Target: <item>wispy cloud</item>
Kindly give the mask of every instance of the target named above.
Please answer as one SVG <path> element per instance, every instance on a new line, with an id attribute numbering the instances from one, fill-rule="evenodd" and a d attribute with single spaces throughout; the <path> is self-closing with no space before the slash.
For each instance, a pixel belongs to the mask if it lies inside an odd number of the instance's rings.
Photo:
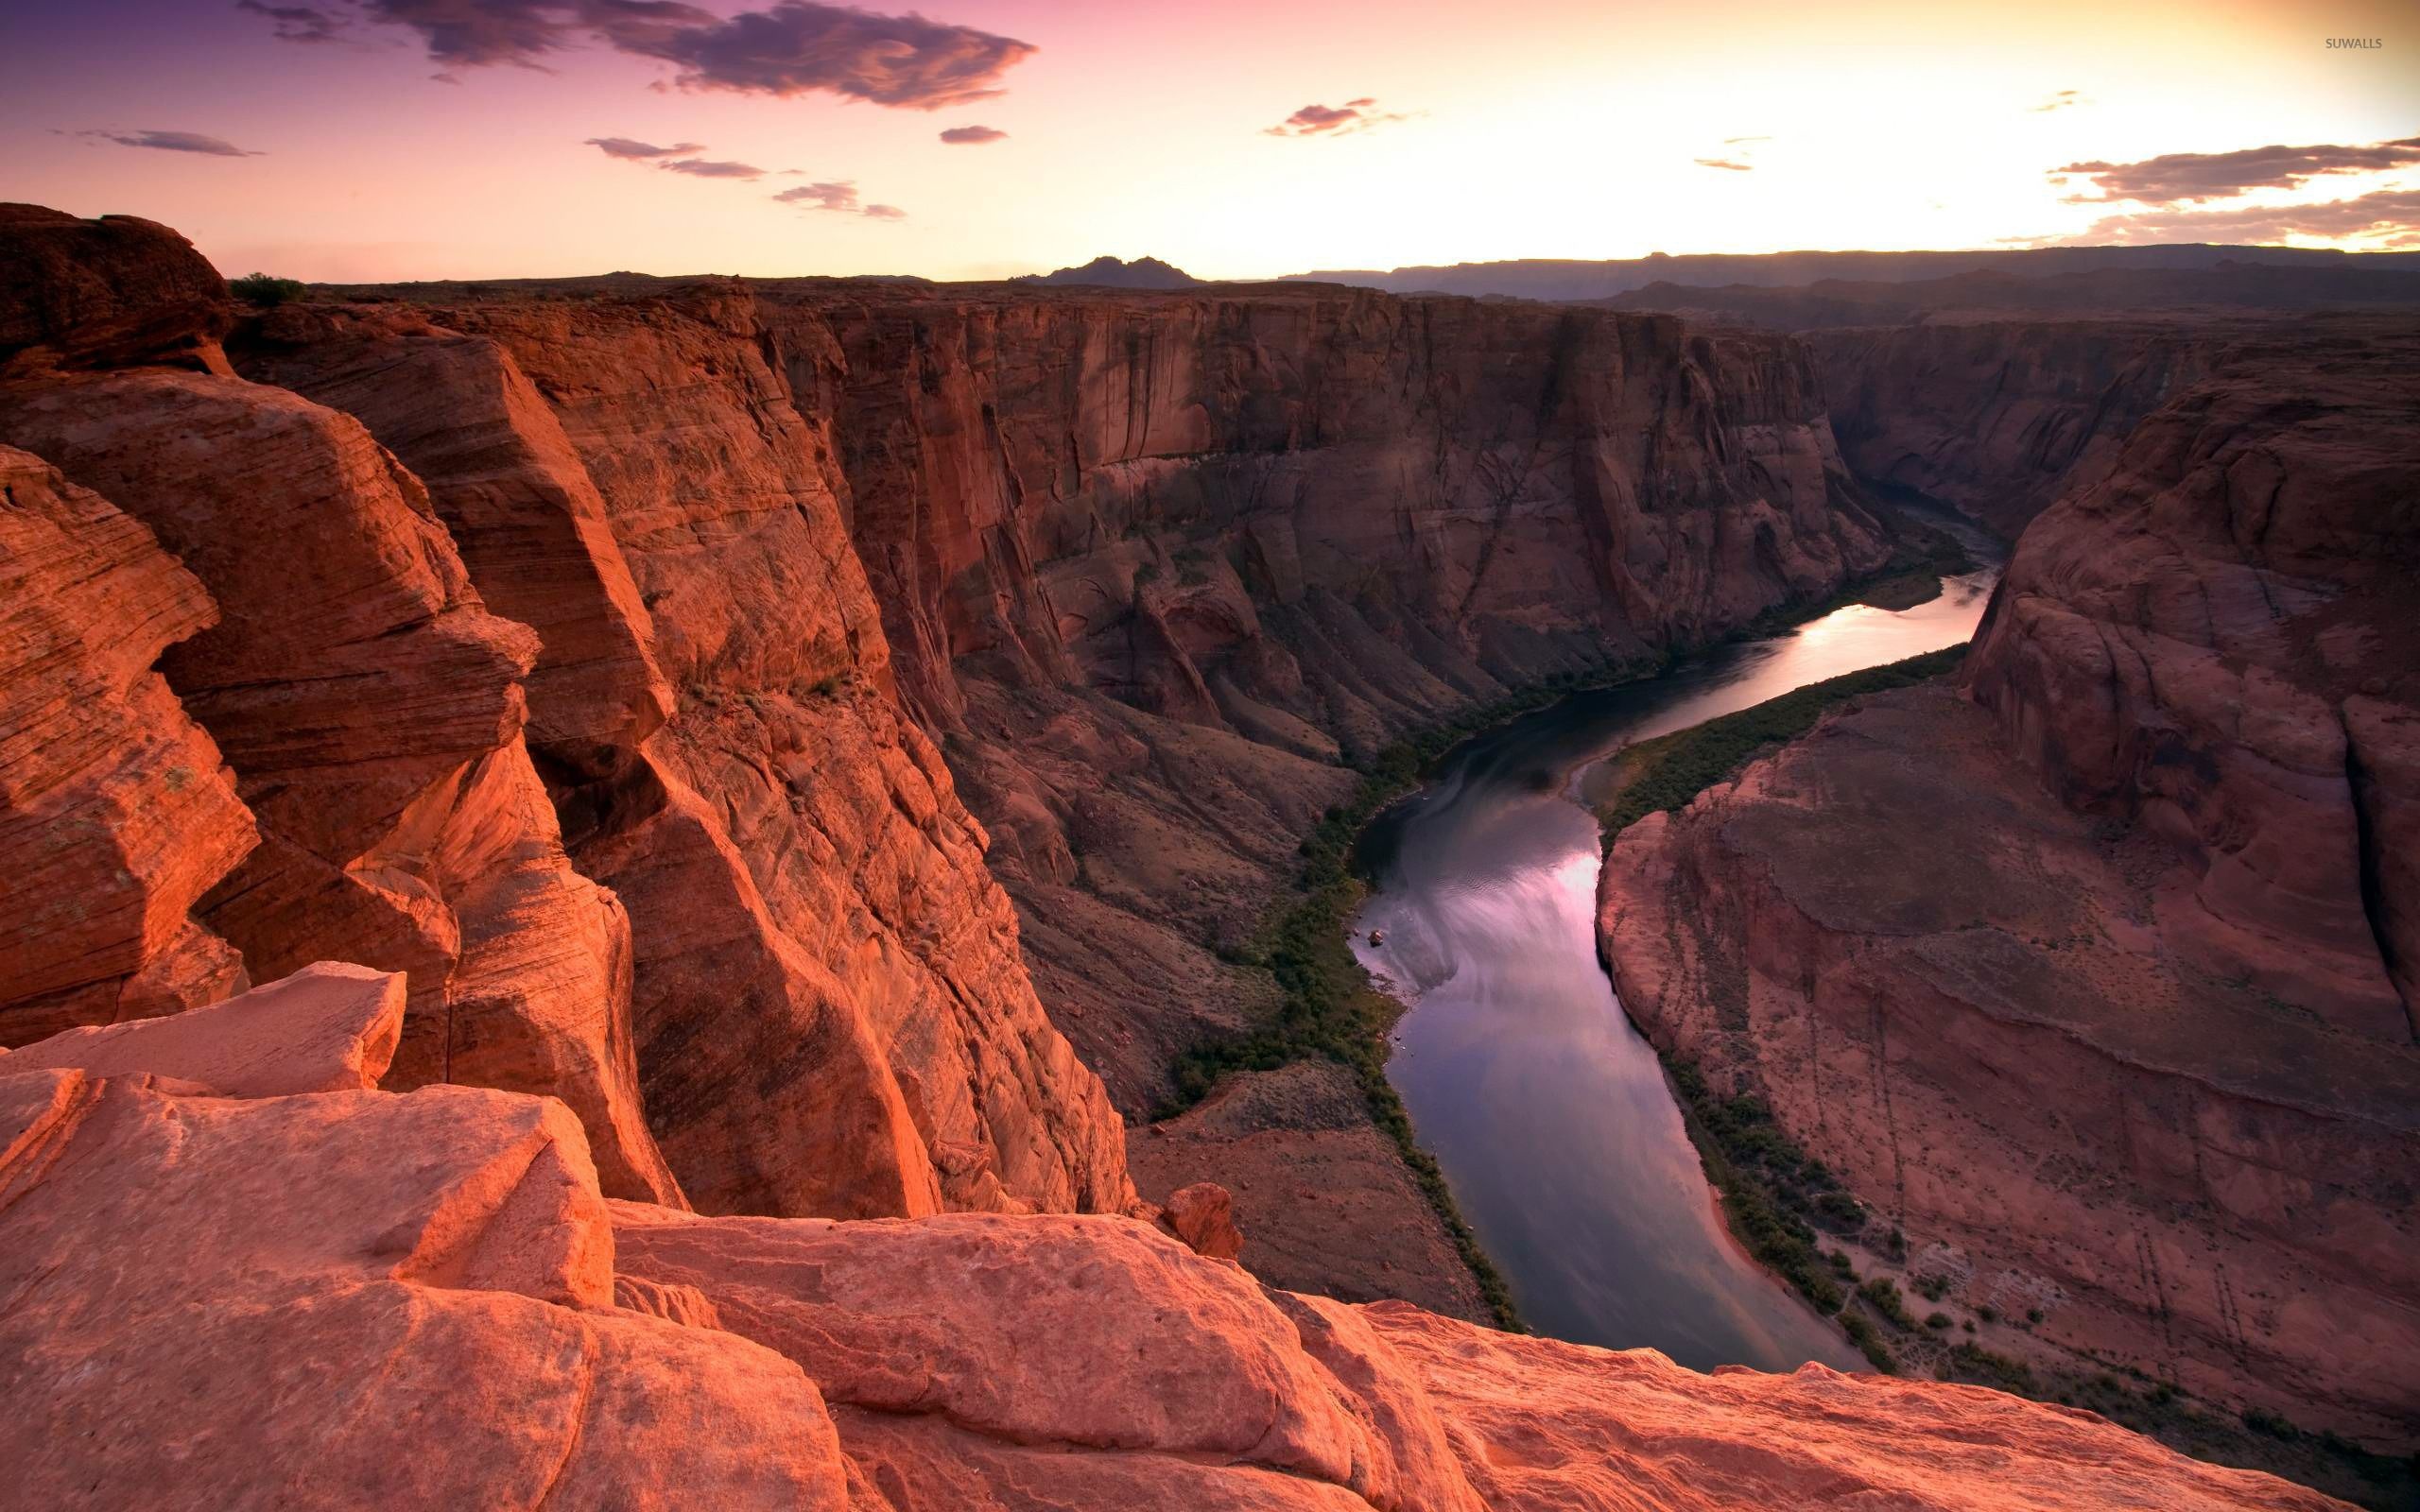
<path id="1" fill-rule="evenodd" d="M 2202 242 L 2274 244 L 2295 235 L 2317 239 L 2363 242 L 2398 249 L 2420 249 L 2420 189 L 2393 189 L 2342 199 L 2287 206 L 2235 206 L 2205 210 L 2159 209 L 2103 216 L 2081 233 L 2033 240 L 2036 245 Z"/>
<path id="2" fill-rule="evenodd" d="M 2030 109 L 2034 113 L 2045 113 L 2090 103 L 2080 92 L 2072 89 L 2056 92 L 2048 97 L 2041 103 Z"/>
<path id="3" fill-rule="evenodd" d="M 1702 166 L 1738 172 L 1753 172 L 1753 164 L 1720 158 L 1699 158 L 1692 161 Z"/>
<path id="4" fill-rule="evenodd" d="M 946 129 L 939 133 L 940 142 L 948 145 L 983 145 L 1006 139 L 1009 134 L 1004 130 L 983 125 L 970 125 Z"/>
<path id="5" fill-rule="evenodd" d="M 1748 136 L 1737 136 L 1722 139 L 1722 146 L 1729 146 L 1750 144 L 1769 142 L 1774 139 L 1768 135 L 1750 135 Z"/>
<path id="6" fill-rule="evenodd" d="M 583 144 L 596 146 L 609 157 L 629 160 L 639 160 L 683 156 L 703 150 L 703 144 L 683 143 L 667 146 L 658 146 L 631 139 L 616 137 L 587 138 Z"/>
<path id="7" fill-rule="evenodd" d="M 271 6 L 257 0 L 238 0 L 238 8 L 268 18 L 280 39 L 301 43 L 331 40 L 352 24 L 406 28 L 418 34 L 430 59 L 445 69 L 504 65 L 544 68 L 562 52 L 596 41 L 615 50 L 672 65 L 679 87 L 783 96 L 820 92 L 887 106 L 933 110 L 994 96 L 1007 71 L 1037 50 L 1032 44 L 972 27 L 809 0 L 780 0 L 765 9 L 723 16 L 679 0 L 326 0 L 320 7 Z"/>
<path id="8" fill-rule="evenodd" d="M 331 11 L 312 7 L 264 4 L 261 0 L 237 0 L 235 9 L 268 18 L 272 26 L 272 35 L 279 40 L 302 43 L 322 43 L 348 40 L 350 19 Z"/>
<path id="9" fill-rule="evenodd" d="M 771 197 L 777 201 L 805 209 L 857 215 L 883 220 L 907 219 L 907 213 L 897 207 L 885 204 L 861 204 L 858 188 L 853 180 L 810 182 L 785 190 Z"/>
<path id="10" fill-rule="evenodd" d="M 658 163 L 657 166 L 663 170 L 701 178 L 752 180 L 764 177 L 767 170 L 741 162 L 686 159 Z"/>
<path id="11" fill-rule="evenodd" d="M 2216 154 L 2189 153 L 2169 154 L 2133 163 L 2078 162 L 2049 171 L 2049 178 L 2060 182 L 2083 176 L 2100 193 L 2068 196 L 2071 203 L 2129 201 L 2156 207 L 2238 197 L 2256 189 L 2291 189 L 2318 177 L 2386 170 L 2420 164 L 2420 137 L 2365 146 L 2266 146 Z"/>
<path id="12" fill-rule="evenodd" d="M 1342 107 L 1331 107 L 1316 103 L 1300 108 L 1280 124 L 1264 129 L 1263 134 L 1279 137 L 1341 136 L 1362 132 L 1411 118 L 1409 112 L 1379 112 L 1376 98 L 1362 97 L 1347 101 Z"/>
<path id="13" fill-rule="evenodd" d="M 195 154 L 228 157 L 267 155 L 263 152 L 241 148 L 217 137 L 180 130 L 142 130 L 127 131 L 95 129 L 63 133 L 96 142 L 104 141 L 123 146 Z"/>

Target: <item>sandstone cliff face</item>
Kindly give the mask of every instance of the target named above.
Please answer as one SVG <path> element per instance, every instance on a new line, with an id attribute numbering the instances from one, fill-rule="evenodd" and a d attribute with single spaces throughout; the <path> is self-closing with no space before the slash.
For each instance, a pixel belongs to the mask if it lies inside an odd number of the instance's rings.
<path id="1" fill-rule="evenodd" d="M 26 452 L 0 446 L 0 871 L 18 903 L 0 921 L 0 1043 L 26 1043 L 75 1024 L 143 1017 L 215 1000 L 244 982 L 239 954 L 194 917 L 195 904 L 256 844 L 255 828 L 210 736 L 187 715 L 153 665 L 165 645 L 199 631 L 216 617 L 210 596 L 141 524 Z"/>
<path id="2" fill-rule="evenodd" d="M 475 578 L 552 633 L 532 676 L 530 743 L 545 763 L 579 866 L 627 901 L 636 926 L 635 1031 L 648 1113 L 692 1199 L 711 1211 L 861 1215 L 937 1212 L 944 1208 L 1122 1210 L 1130 1201 L 1115 1114 L 1044 1013 L 1020 966 L 1011 907 L 982 868 L 983 832 L 962 809 L 934 747 L 899 711 L 879 618 L 845 532 L 826 429 L 799 415 L 755 349 L 746 300 L 705 299 L 686 307 L 503 306 L 451 324 L 396 309 L 287 313 L 246 344 L 245 369 L 355 413 L 424 477 Z"/>
<path id="3" fill-rule="evenodd" d="M 229 1065 L 179 1017 L 0 1057 L 0 1383 L 12 1403 L 0 1442 L 23 1495 L 58 1504 L 811 1508 L 882 1512 L 1121 1506 L 1476 1512 L 1557 1507 L 1749 1508 L 1838 1500 L 1918 1508 L 2326 1509 L 2340 1503 L 2264 1476 L 2188 1462 L 2094 1417 L 1967 1388 L 1803 1371 L 1695 1376 L 1647 1351 L 1619 1353 L 1495 1334 L 1392 1303 L 1362 1308 L 1270 1290 L 1129 1218 L 967 1214 L 862 1223 L 700 1215 L 603 1198 L 578 1123 L 554 1100 L 473 1088 L 368 1091 L 403 1024 L 403 982 L 387 974 L 330 965 L 206 1014 L 275 1026 L 292 1058 Z"/>
<path id="4" fill-rule="evenodd" d="M 1803 336 L 1816 355 L 1841 453 L 1858 476 L 1912 490 L 1952 505 L 2012 540 L 2049 503 L 2102 475 L 2138 421 L 2207 370 L 2227 327 L 2118 320 L 2000 321 L 1812 331 Z"/>
<path id="5" fill-rule="evenodd" d="M 1626 1008 L 1658 1044 L 1761 1092 L 1791 1133 L 1843 1178 L 1967 1306 L 2044 1314 L 2033 1337 L 1999 1329 L 1992 1347 L 2128 1364 L 2207 1396 L 2399 1444 L 2420 1433 L 2408 1361 L 2420 1349 L 2420 1274 L 2410 1174 L 2420 1165 L 2420 1065 L 2410 1011 L 2415 669 L 2410 656 L 2420 457 L 2411 409 L 2420 351 L 2406 328 L 2360 338 L 2250 343 L 2141 424 L 2105 475 L 2043 513 L 2021 541 L 1969 663 L 1970 695 L 1940 686 L 1869 700 L 1678 815 L 1634 825 L 1611 847 L 1601 886 L 1600 939 Z"/>

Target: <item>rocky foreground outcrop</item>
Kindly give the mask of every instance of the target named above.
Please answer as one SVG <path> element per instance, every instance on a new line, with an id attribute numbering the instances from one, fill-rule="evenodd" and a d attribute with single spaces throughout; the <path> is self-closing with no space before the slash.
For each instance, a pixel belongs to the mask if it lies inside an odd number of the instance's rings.
<path id="1" fill-rule="evenodd" d="M 2188 1462 L 2096 1417 L 1977 1390 L 1804 1369 L 1789 1377 L 1683 1371 L 1651 1351 L 1620 1353 L 1496 1334 L 1392 1303 L 1361 1308 L 1278 1292 L 1126 1218 L 957 1214 L 904 1222 L 718 1217 L 604 1198 L 579 1123 L 558 1100 L 458 1085 L 372 1091 L 406 1020 L 400 975 L 325 964 L 223 1005 L 0 1052 L 0 1447 L 16 1497 L 44 1506 L 475 1506 L 928 1509 L 1095 1506 L 1347 1509 L 1742 1508 L 1831 1503 L 1917 1508 L 2328 1508 L 2340 1503 L 2262 1475 Z"/>
<path id="2" fill-rule="evenodd" d="M 2420 335 L 2396 324 L 2245 339 L 2136 427 L 2104 474 L 2041 514 L 2017 547 L 1959 688 L 1930 686 L 1868 699 L 1675 815 L 1650 817 L 1613 841 L 1601 881 L 1600 940 L 1626 1009 L 1660 1047 L 1769 1102 L 1783 1127 L 1869 1205 L 1869 1234 L 1902 1233 L 1905 1268 L 1982 1321 L 1990 1347 L 2068 1368 L 2133 1367 L 2207 1398 L 2403 1447 L 2420 1437 L 2420 1264 L 2411 1174 L 2420 1168 L 2420 1055 L 2411 1014 L 2420 901 L 2412 816 L 2420 810 Z"/>

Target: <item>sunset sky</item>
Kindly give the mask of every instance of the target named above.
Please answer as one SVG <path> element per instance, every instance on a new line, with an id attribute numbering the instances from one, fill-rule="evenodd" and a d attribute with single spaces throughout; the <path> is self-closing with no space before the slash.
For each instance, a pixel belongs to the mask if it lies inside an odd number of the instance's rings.
<path id="1" fill-rule="evenodd" d="M 337 281 L 636 271 L 1005 276 L 1114 255 L 1157 255 L 1209 278 L 1490 259 L 1826 248 L 1954 248 L 2063 239 L 2204 240 L 2420 247 L 2420 30 L 2409 3 L 2061 3 L 1670 6 L 1448 0 L 928 0 L 923 12 L 758 0 L 10 0 L 0 6 L 0 198 L 166 221 L 224 269 Z"/>

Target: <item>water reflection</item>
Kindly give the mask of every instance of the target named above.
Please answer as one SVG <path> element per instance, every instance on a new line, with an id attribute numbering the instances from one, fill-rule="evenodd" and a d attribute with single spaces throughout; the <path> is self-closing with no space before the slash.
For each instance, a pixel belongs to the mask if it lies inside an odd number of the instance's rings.
<path id="1" fill-rule="evenodd" d="M 1730 1362 L 1783 1370 L 1813 1358 L 1847 1368 L 1862 1364 L 1835 1330 L 1754 1264 L 1728 1237 L 1651 1050 L 1626 1021 L 1596 957 L 1592 918 L 1600 849 L 1594 818 L 1569 796 L 1582 770 L 1622 746 L 1756 703 L 1811 681 L 1959 643 L 1973 634 L 1996 574 L 1990 570 L 1945 581 L 1942 597 L 1906 612 L 1851 607 L 1776 639 L 1728 646 L 1653 682 L 1578 696 L 1472 741 L 1449 757 L 1423 790 L 1379 817 L 1363 839 L 1359 859 L 1378 885 L 1356 924 L 1355 948 L 1366 965 L 1412 1006 L 1400 1026 L 1390 1074 L 1487 1249 L 1506 1273 L 1530 1326 L 1557 1337 L 1620 1347 L 1651 1346 L 1698 1369 Z M 1368 945 L 1370 929 L 1385 931 L 1384 946 Z"/>

